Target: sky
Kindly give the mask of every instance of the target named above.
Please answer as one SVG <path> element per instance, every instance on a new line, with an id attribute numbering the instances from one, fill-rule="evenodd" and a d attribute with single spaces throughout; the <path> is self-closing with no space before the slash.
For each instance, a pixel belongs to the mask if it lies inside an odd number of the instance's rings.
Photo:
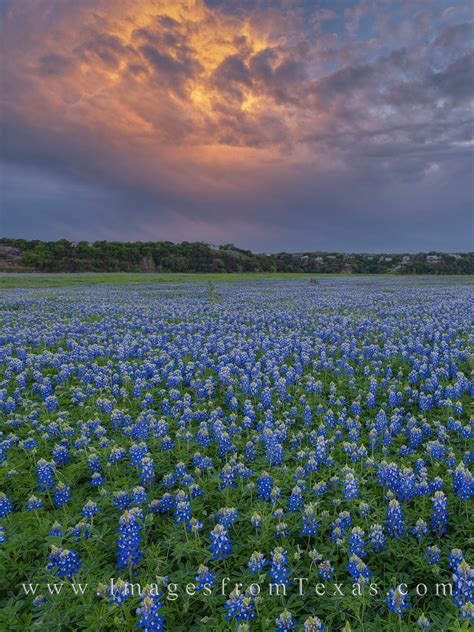
<path id="1" fill-rule="evenodd" d="M 473 41 L 474 5 L 466 0 L 3 0 L 0 4 L 1 33 L 0 90 L 0 231 L 2 236 L 49 240 L 204 241 L 217 244 L 230 243 L 259 252 L 321 250 L 362 252 L 473 251 L 474 149 L 473 111 L 474 63 Z"/>

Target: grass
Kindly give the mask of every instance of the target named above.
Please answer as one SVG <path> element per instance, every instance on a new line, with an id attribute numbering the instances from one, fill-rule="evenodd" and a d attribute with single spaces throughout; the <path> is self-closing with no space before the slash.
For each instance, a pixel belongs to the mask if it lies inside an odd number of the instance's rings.
<path id="1" fill-rule="evenodd" d="M 80 285 L 103 284 L 142 283 L 174 283 L 197 282 L 236 282 L 244 280 L 269 279 L 308 278 L 331 276 L 341 276 L 336 274 L 291 273 L 2 273 L 0 277 L 0 289 L 17 288 L 45 288 L 64 287 Z"/>
<path id="2" fill-rule="evenodd" d="M 375 275 L 349 275 L 337 273 L 142 273 L 137 273 L 0 273 L 0 289 L 25 288 L 59 288 L 85 285 L 106 284 L 151 283 L 222 282 L 239 282 L 247 280 L 270 279 L 303 279 L 354 276 L 375 279 L 381 276 L 398 276 L 389 274 Z M 420 278 L 445 280 L 452 279 L 472 279 L 471 275 L 403 275 L 405 279 Z"/>

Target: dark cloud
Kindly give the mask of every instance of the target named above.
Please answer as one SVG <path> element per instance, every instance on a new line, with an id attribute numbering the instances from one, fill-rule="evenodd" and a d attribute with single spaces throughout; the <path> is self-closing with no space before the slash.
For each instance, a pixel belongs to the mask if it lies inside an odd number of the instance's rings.
<path id="1" fill-rule="evenodd" d="M 38 65 L 39 67 L 39 74 L 50 75 L 61 75 L 67 72 L 71 69 L 73 63 L 70 57 L 59 53 L 50 53 L 40 57 Z"/>
<path id="2" fill-rule="evenodd" d="M 107 68 L 114 69 L 118 67 L 121 60 L 129 55 L 131 51 L 124 44 L 119 37 L 105 33 L 93 32 L 89 40 L 74 48 L 73 53 L 82 61 L 92 63 L 102 63 Z"/>
<path id="3" fill-rule="evenodd" d="M 452 62 L 448 67 L 441 72 L 434 74 L 431 78 L 433 83 L 438 89 L 442 96 L 451 97 L 455 104 L 462 104 L 474 96 L 474 53 L 470 52 Z"/>
<path id="4" fill-rule="evenodd" d="M 157 80 L 163 83 L 172 91 L 184 95 L 183 88 L 184 83 L 195 76 L 202 68 L 200 64 L 190 57 L 184 56 L 177 58 L 166 52 L 163 52 L 149 45 L 144 45 L 139 49 L 145 59 L 150 62 L 153 69 L 155 71 Z"/>
<path id="5" fill-rule="evenodd" d="M 474 39 L 474 23 L 470 22 L 447 25 L 442 31 L 434 40 L 432 44 L 432 49 L 440 55 L 446 60 L 451 59 L 462 53 L 471 46 Z"/>
<path id="6" fill-rule="evenodd" d="M 219 86 L 223 85 L 225 90 L 228 83 L 241 84 L 249 87 L 251 84 L 251 79 L 248 67 L 239 55 L 230 55 L 224 59 L 214 72 L 213 75 L 214 79 Z"/>

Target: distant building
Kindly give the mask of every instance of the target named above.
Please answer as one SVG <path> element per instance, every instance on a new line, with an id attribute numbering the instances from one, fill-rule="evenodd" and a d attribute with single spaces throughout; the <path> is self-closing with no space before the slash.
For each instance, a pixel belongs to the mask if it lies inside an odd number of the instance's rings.
<path id="1" fill-rule="evenodd" d="M 426 258 L 426 262 L 429 264 L 437 264 L 441 262 L 442 261 L 442 257 L 437 255 L 427 255 Z"/>

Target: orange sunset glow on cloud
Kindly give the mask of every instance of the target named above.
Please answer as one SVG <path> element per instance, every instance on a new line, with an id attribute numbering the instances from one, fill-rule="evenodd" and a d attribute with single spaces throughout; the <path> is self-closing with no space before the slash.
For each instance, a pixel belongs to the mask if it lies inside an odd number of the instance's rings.
<path id="1" fill-rule="evenodd" d="M 438 228 L 446 220 L 443 203 L 454 197 L 454 210 L 462 220 L 469 191 L 466 178 L 472 148 L 469 110 L 472 97 L 468 79 L 472 69 L 472 11 L 467 2 L 206 2 L 202 0 L 21 0 L 6 3 L 2 11 L 2 41 L 5 227 L 9 234 L 45 237 L 48 231 L 58 237 L 141 239 L 229 240 L 256 248 L 278 248 L 284 244 L 321 247 L 318 235 L 330 242 L 329 247 L 344 247 L 351 231 L 365 231 L 369 224 L 394 227 L 393 240 L 380 246 L 424 245 L 422 227 L 431 221 Z M 416 232 L 406 240 L 407 225 Z M 451 247 L 461 234 L 453 234 Z"/>

